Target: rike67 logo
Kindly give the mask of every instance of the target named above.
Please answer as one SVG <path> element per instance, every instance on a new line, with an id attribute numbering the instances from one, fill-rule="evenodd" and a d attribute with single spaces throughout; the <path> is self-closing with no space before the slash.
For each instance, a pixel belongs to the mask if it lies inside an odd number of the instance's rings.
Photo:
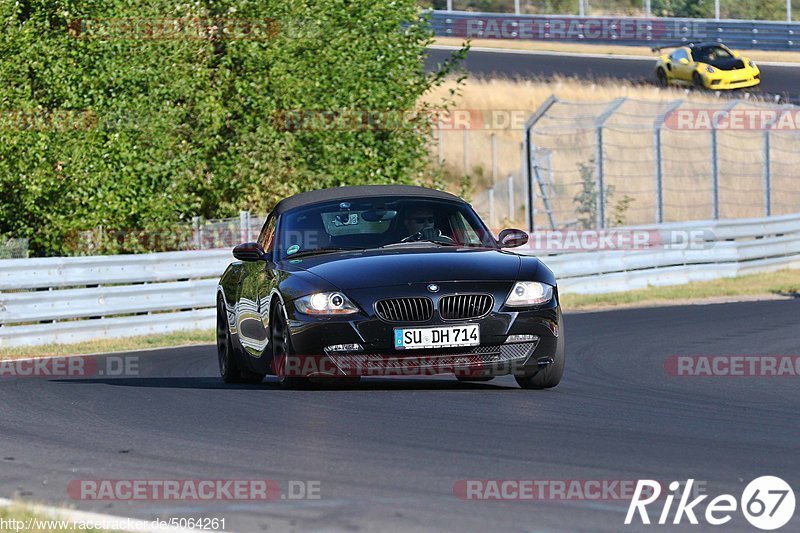
<path id="1" fill-rule="evenodd" d="M 710 525 L 723 525 L 732 520 L 732 516 L 739 508 L 751 525 L 762 530 L 776 530 L 787 524 L 792 518 L 795 508 L 795 496 L 789 484 L 780 478 L 772 476 L 762 476 L 750 482 L 745 488 L 739 500 L 729 494 L 719 495 L 708 502 L 704 513 L 700 513 L 700 504 L 709 496 L 700 495 L 690 501 L 694 479 L 689 479 L 684 485 L 675 480 L 669 484 L 669 490 L 673 493 L 667 494 L 656 523 L 662 525 L 669 523 L 679 525 L 685 516 L 690 524 L 698 525 L 698 514 Z M 625 519 L 626 526 L 632 524 L 637 513 L 642 524 L 652 524 L 647 507 L 661 498 L 662 486 L 657 480 L 639 480 Z M 672 506 L 677 495 L 678 503 L 673 513 Z M 684 486 L 682 493 L 676 492 Z"/>

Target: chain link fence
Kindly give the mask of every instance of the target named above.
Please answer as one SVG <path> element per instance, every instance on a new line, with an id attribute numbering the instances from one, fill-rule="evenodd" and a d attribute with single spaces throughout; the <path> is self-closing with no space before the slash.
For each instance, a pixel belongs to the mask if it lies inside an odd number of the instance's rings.
<path id="1" fill-rule="evenodd" d="M 797 184 L 796 171 L 800 164 L 800 107 L 767 105 L 740 100 L 725 100 L 715 104 L 697 104 L 680 100 L 659 102 L 620 98 L 606 102 L 592 103 L 570 102 L 551 97 L 535 114 L 526 131 L 529 153 L 528 173 L 533 190 L 534 208 L 529 220 L 533 226 L 599 228 L 624 225 L 707 219 L 754 217 L 800 212 L 800 188 Z"/>
<path id="2" fill-rule="evenodd" d="M 28 258 L 29 254 L 28 245 L 28 239 L 20 238 L 0 238 L 0 259 L 7 259 Z"/>
<path id="3" fill-rule="evenodd" d="M 254 215 L 247 211 L 242 211 L 238 217 L 215 219 L 205 219 L 198 216 L 194 216 L 191 223 L 178 224 L 167 230 L 152 231 L 137 229 L 111 229 L 100 227 L 78 232 L 69 237 L 75 255 L 96 255 L 142 253 L 170 251 L 205 250 L 224 248 L 231 248 L 243 242 L 256 240 L 267 215 Z"/>

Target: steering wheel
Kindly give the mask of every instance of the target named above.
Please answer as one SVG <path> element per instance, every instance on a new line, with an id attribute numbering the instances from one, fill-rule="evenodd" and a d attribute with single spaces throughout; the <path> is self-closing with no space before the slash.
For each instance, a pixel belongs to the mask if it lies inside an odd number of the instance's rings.
<path id="1" fill-rule="evenodd" d="M 416 242 L 422 240 L 427 240 L 433 242 L 437 242 L 449 244 L 456 242 L 452 238 L 442 234 L 435 228 L 428 228 L 404 238 L 400 242 L 404 243 L 409 242 Z"/>

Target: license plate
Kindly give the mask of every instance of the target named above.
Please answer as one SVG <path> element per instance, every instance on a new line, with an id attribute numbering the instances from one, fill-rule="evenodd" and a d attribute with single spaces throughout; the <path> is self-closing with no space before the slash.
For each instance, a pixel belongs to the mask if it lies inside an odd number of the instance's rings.
<path id="1" fill-rule="evenodd" d="M 395 350 L 476 346 L 480 344 L 479 329 L 479 324 L 468 324 L 470 325 L 449 326 L 429 328 L 395 328 L 394 333 Z"/>

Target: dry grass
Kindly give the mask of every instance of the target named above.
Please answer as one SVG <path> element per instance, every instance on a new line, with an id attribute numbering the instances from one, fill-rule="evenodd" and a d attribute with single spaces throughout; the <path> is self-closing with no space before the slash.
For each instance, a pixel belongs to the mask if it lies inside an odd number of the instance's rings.
<path id="1" fill-rule="evenodd" d="M 0 533 L 17 533 L 21 531 L 28 533 L 83 533 L 90 532 L 101 533 L 107 530 L 97 529 L 89 526 L 94 524 L 77 522 L 36 512 L 24 503 L 15 503 L 7 507 L 0 507 Z"/>
<path id="2" fill-rule="evenodd" d="M 491 136 L 496 134 L 499 178 L 511 173 L 519 175 L 522 163 L 521 144 L 525 120 L 551 95 L 573 103 L 560 105 L 550 113 L 564 117 L 581 115 L 581 130 L 565 121 L 544 121 L 539 124 L 548 131 L 536 135 L 534 142 L 550 160 L 539 164 L 551 170 L 553 186 L 551 197 L 559 226 L 576 219 L 574 197 L 581 189 L 579 164 L 594 169 L 595 143 L 593 121 L 615 97 L 629 98 L 608 120 L 604 129 L 604 177 L 615 190 L 609 203 L 609 212 L 625 195 L 633 199 L 624 216 L 627 224 L 654 222 L 655 172 L 652 123 L 655 117 L 666 109 L 666 103 L 680 99 L 684 100 L 683 107 L 722 108 L 728 101 L 708 92 L 695 92 L 677 88 L 664 89 L 647 85 L 636 86 L 613 80 L 590 82 L 573 78 L 556 77 L 544 80 L 468 79 L 456 99 L 456 110 L 470 110 L 470 116 L 503 116 L 510 119 L 497 128 L 445 129 L 441 132 L 444 166 L 452 176 L 471 175 L 476 190 L 483 190 L 491 184 Z M 711 218 L 711 137 L 708 131 L 679 131 L 665 127 L 662 131 L 665 221 Z M 763 216 L 763 131 L 752 130 L 739 132 L 723 131 L 719 133 L 720 214 L 722 218 Z M 797 134 L 773 133 L 772 140 L 773 215 L 795 212 L 800 208 L 800 195 L 793 171 L 800 165 Z M 426 95 L 426 101 L 437 102 L 446 97 L 454 81 Z M 511 223 L 524 223 L 521 202 Z M 464 149 L 465 130 L 469 154 L 465 172 Z M 485 217 L 485 206 L 475 206 Z M 432 146 L 432 154 L 437 157 L 438 147 Z"/>
<path id="3" fill-rule="evenodd" d="M 655 287 L 632 291 L 592 295 L 566 294 L 561 295 L 561 303 L 565 311 L 605 309 L 617 307 L 647 307 L 669 303 L 674 305 L 709 302 L 724 299 L 734 300 L 741 298 L 764 296 L 769 297 L 781 296 L 796 297 L 800 294 L 800 270 L 783 270 L 775 272 L 721 279 L 705 282 L 698 282 L 666 287 Z"/>
<path id="4" fill-rule="evenodd" d="M 72 344 L 56 344 L 39 346 L 8 348 L 0 348 L 0 358 L 7 359 L 16 359 L 32 357 L 62 356 L 100 354 L 169 347 L 192 345 L 207 345 L 215 343 L 214 330 L 199 330 L 197 331 L 180 331 L 167 334 L 113 339 L 102 339 Z"/>
<path id="5" fill-rule="evenodd" d="M 518 50 L 543 51 L 583 54 L 622 55 L 652 57 L 657 56 L 649 47 L 637 46 L 624 46 L 620 45 L 567 43 L 548 41 L 506 40 L 490 39 L 471 39 L 471 46 L 477 48 L 498 48 Z M 736 49 L 743 55 L 756 61 L 795 63 L 800 64 L 800 52 L 751 50 Z M 464 42 L 463 38 L 449 37 L 438 37 L 434 44 L 449 46 L 461 46 Z"/>

